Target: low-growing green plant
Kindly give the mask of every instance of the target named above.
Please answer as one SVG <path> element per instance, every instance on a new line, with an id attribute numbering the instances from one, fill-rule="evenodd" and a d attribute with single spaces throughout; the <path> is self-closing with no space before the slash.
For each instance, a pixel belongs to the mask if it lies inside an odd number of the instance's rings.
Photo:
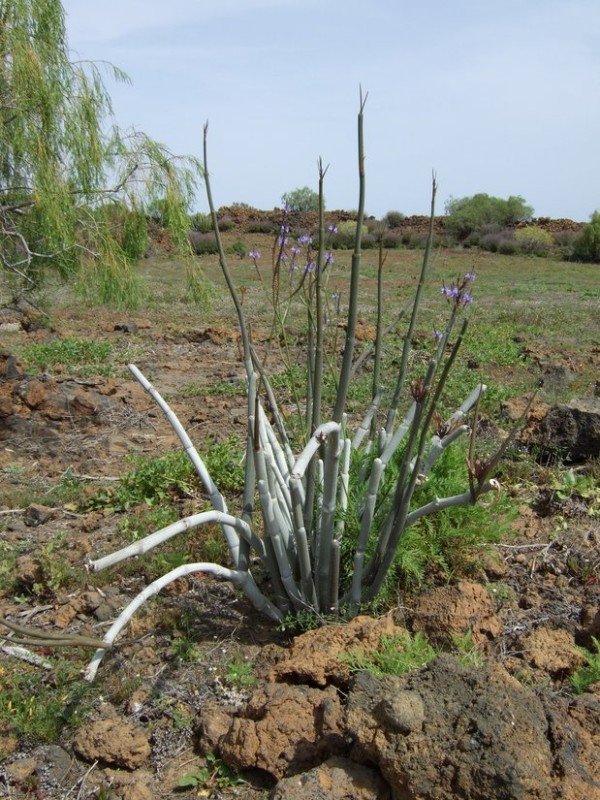
<path id="1" fill-rule="evenodd" d="M 86 712 L 86 699 L 90 694 L 88 689 L 78 679 L 78 668 L 70 662 L 60 659 L 54 661 L 52 671 L 49 675 L 35 667 L 19 662 L 18 666 L 7 661 L 0 665 L 0 724 L 4 730 L 14 733 L 21 743 L 55 743 L 64 732 L 66 727 L 80 724 Z"/>
<path id="2" fill-rule="evenodd" d="M 192 788 L 201 789 L 205 791 L 223 790 L 240 784 L 244 782 L 235 771 L 228 767 L 218 758 L 214 755 L 209 753 L 205 756 L 206 766 L 192 770 L 183 775 L 178 782 L 179 788 Z"/>
<path id="3" fill-rule="evenodd" d="M 412 635 L 407 632 L 399 635 L 391 635 L 382 637 L 378 646 L 365 651 L 351 650 L 343 655 L 343 660 L 352 672 L 368 671 L 378 676 L 389 675 L 401 675 L 411 671 L 421 669 L 434 659 L 437 653 L 421 632 Z"/>
<path id="4" fill-rule="evenodd" d="M 171 643 L 171 649 L 174 656 L 177 660 L 185 662 L 196 662 L 200 657 L 200 652 L 197 644 L 193 641 L 185 637 L 175 637 Z"/>
<path id="5" fill-rule="evenodd" d="M 413 589 L 425 580 L 428 570 L 440 572 L 448 578 L 466 575 L 478 566 L 478 557 L 504 537 L 509 529 L 509 524 L 518 514 L 517 505 L 506 495 L 500 495 L 492 505 L 480 503 L 473 507 L 457 506 L 441 510 L 435 518 L 425 517 L 407 531 L 398 548 L 395 565 L 395 578 Z M 415 496 L 415 502 L 425 505 L 429 502 L 435 502 L 436 497 L 451 496 L 457 492 L 462 484 L 462 471 L 466 454 L 462 447 L 455 447 L 445 453 L 433 472 L 430 479 L 421 486 Z"/>
<path id="6" fill-rule="evenodd" d="M 113 368 L 110 360 L 112 355 L 112 347 L 110 343 L 93 340 L 66 338 L 56 338 L 44 343 L 36 343 L 28 344 L 19 349 L 19 355 L 24 362 L 26 370 L 33 370 L 43 372 L 60 367 L 71 374 L 83 377 L 87 377 L 91 375 L 112 375 Z"/>
<path id="7" fill-rule="evenodd" d="M 228 248 L 228 254 L 234 255 L 240 258 L 240 259 L 245 257 L 248 250 L 246 243 L 242 240 L 238 239 Z"/>
<path id="8" fill-rule="evenodd" d="M 600 683 L 600 640 L 592 636 L 592 641 L 596 652 L 594 653 L 583 648 L 581 650 L 585 657 L 587 662 L 586 666 L 582 667 L 571 676 L 571 684 L 574 691 L 578 694 L 587 692 L 590 687 L 595 684 Z"/>
<path id="9" fill-rule="evenodd" d="M 126 511 L 135 506 L 142 504 L 153 506 L 181 497 L 193 496 L 198 487 L 197 477 L 192 465 L 184 453 L 178 451 L 151 458 L 132 456 L 133 468 L 121 477 L 117 485 L 100 489 L 95 497 L 84 503 L 85 508 L 110 508 L 114 511 Z"/>
<path id="10" fill-rule="evenodd" d="M 463 666 L 471 668 L 480 668 L 483 664 L 485 659 L 481 646 L 474 641 L 472 632 L 468 631 L 463 634 L 451 634 L 453 644 L 457 651 L 459 661 Z"/>
<path id="11" fill-rule="evenodd" d="M 255 685 L 257 682 L 253 663 L 239 658 L 233 658 L 227 665 L 225 678 L 231 684 L 239 688 L 248 688 Z"/>
<path id="12" fill-rule="evenodd" d="M 184 397 L 200 397 L 223 396 L 233 396 L 245 394 L 245 386 L 235 381 L 219 381 L 211 384 L 201 384 L 193 383 L 185 385 L 178 390 L 180 395 Z"/>

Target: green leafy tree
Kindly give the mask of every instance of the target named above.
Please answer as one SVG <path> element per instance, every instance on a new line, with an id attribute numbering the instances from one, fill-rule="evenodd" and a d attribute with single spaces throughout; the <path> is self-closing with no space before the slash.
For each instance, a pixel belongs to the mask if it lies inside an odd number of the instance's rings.
<path id="1" fill-rule="evenodd" d="M 317 212 L 319 209 L 319 197 L 318 193 L 305 186 L 282 195 L 282 203 L 289 211 L 296 212 L 306 212 L 310 211 Z"/>
<path id="2" fill-rule="evenodd" d="M 188 208 L 202 172 L 196 159 L 176 157 L 164 146 L 139 131 L 123 132 L 113 124 L 111 102 L 98 65 L 87 62 L 73 62 L 69 60 L 64 11 L 60 0 L 0 0 L 0 275 L 14 294 L 37 288 L 49 268 L 68 278 L 83 271 L 88 286 L 99 270 L 122 276 L 117 280 L 105 280 L 105 299 L 110 300 L 110 287 L 119 286 L 127 292 L 127 279 L 122 280 L 145 243 L 144 223 L 147 209 L 162 203 L 164 223 L 172 230 L 175 241 L 184 246 L 186 241 Z M 115 67 L 107 67 L 116 80 L 129 81 L 126 75 Z"/>
<path id="3" fill-rule="evenodd" d="M 583 228 L 574 241 L 573 249 L 572 260 L 577 261 L 591 263 L 600 263 L 600 211 L 595 211 L 591 217 L 591 221 Z"/>
<path id="4" fill-rule="evenodd" d="M 471 197 L 459 198 L 450 198 L 446 204 L 446 228 L 450 234 L 461 240 L 485 226 L 494 224 L 504 227 L 512 225 L 516 223 L 530 220 L 533 215 L 533 209 L 521 196 L 511 196 L 507 199 L 492 197 L 484 193 L 480 193 Z"/>

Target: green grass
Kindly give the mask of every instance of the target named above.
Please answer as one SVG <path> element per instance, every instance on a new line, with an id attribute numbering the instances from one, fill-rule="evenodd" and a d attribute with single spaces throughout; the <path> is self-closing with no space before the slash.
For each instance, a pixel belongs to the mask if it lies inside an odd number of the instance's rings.
<path id="1" fill-rule="evenodd" d="M 112 350 L 110 343 L 94 340 L 67 338 L 57 338 L 44 343 L 33 343 L 17 348 L 19 357 L 24 361 L 26 370 L 30 371 L 43 372 L 55 370 L 59 367 L 71 375 L 85 378 L 94 375 L 108 376 L 112 374 L 114 368 L 111 362 Z"/>
<path id="2" fill-rule="evenodd" d="M 0 667 L 0 727 L 16 736 L 21 745 L 56 742 L 65 731 L 65 727 L 79 725 L 86 714 L 85 700 L 92 695 L 91 687 L 80 679 L 79 665 L 53 658 L 53 668 L 50 673 L 20 662 L 5 661 Z"/>

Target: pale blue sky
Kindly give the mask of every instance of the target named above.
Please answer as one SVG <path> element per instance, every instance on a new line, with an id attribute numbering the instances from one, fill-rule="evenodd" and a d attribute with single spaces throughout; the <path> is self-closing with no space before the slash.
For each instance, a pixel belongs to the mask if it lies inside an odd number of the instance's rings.
<path id="1" fill-rule="evenodd" d="M 428 213 L 431 172 L 436 170 L 439 185 L 438 212 L 450 196 L 461 197 L 483 192 L 496 196 L 523 195 L 538 215 L 586 220 L 600 204 L 600 1 L 591 0 L 356 0 L 64 0 L 72 56 L 112 62 L 128 73 L 134 85 L 109 84 L 119 126 L 140 128 L 177 152 L 201 156 L 203 123 L 209 120 L 209 155 L 213 192 L 218 206 L 242 201 L 267 210 L 280 204 L 282 193 L 303 185 L 317 186 L 317 158 L 329 165 L 325 193 L 328 209 L 357 207 L 356 120 L 360 83 L 369 94 L 365 114 L 367 189 L 366 212 L 379 216 L 392 209 L 409 214 Z M 206 210 L 206 201 L 201 193 L 196 208 Z"/>

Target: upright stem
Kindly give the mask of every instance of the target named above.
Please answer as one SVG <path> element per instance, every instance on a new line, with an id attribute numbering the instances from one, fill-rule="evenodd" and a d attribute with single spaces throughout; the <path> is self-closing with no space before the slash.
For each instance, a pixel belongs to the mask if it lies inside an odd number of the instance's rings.
<path id="1" fill-rule="evenodd" d="M 319 158 L 319 238 L 317 264 L 314 286 L 315 296 L 315 314 L 309 305 L 309 329 L 308 333 L 309 355 L 308 367 L 309 371 L 309 385 L 312 390 L 312 400 L 311 414 L 308 421 L 310 425 L 307 438 L 312 435 L 321 423 L 322 407 L 323 346 L 324 328 L 324 323 L 322 289 L 322 276 L 324 265 L 324 203 L 323 184 L 326 171 Z M 315 466 L 313 461 L 307 470 L 306 477 L 305 525 L 308 535 L 312 535 L 312 523 L 314 511 L 315 483 Z M 309 292 L 309 304 L 312 296 Z"/>
<path id="2" fill-rule="evenodd" d="M 432 183 L 431 206 L 429 229 L 420 276 L 416 291 L 409 325 L 405 335 L 400 368 L 386 423 L 386 431 L 389 436 L 393 431 L 401 395 L 404 388 L 408 366 L 408 361 L 412 345 L 412 338 L 418 314 L 421 296 L 428 270 L 434 232 L 435 214 L 435 200 L 437 189 L 437 183 L 434 176 Z"/>
<path id="3" fill-rule="evenodd" d="M 358 291 L 360 272 L 362 228 L 364 218 L 365 188 L 364 144 L 363 131 L 363 115 L 367 94 L 363 98 L 361 89 L 360 98 L 360 108 L 358 116 L 358 161 L 359 183 L 359 200 L 356 225 L 355 246 L 351 261 L 351 273 L 348 315 L 345 343 L 337 395 L 333 413 L 333 420 L 341 423 L 345 409 L 346 399 L 352 372 L 352 363 L 354 352 L 356 325 L 358 305 Z"/>
<path id="4" fill-rule="evenodd" d="M 212 196 L 210 180 L 210 174 L 208 169 L 207 146 L 208 123 L 204 125 L 203 146 L 203 153 L 204 175 L 207 199 L 213 223 L 213 227 L 218 248 L 220 265 L 238 317 L 246 370 L 248 378 L 253 371 L 250 341 L 247 324 L 241 303 L 230 274 L 218 226 L 218 219 Z"/>

